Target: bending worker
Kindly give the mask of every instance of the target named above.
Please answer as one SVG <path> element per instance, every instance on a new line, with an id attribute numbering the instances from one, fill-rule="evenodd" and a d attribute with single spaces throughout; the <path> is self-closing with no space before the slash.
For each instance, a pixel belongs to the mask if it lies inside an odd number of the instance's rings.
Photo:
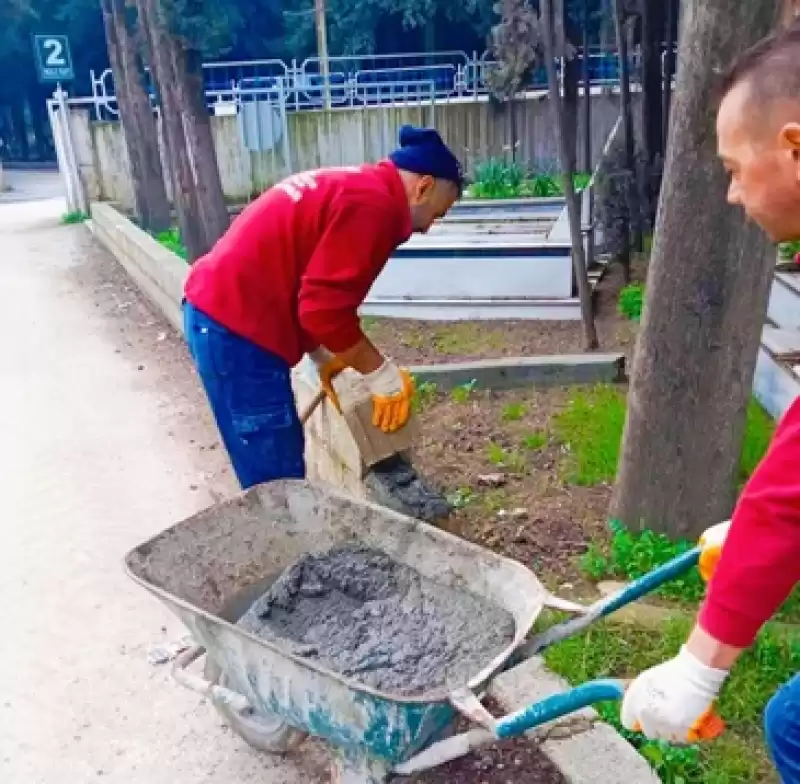
<path id="1" fill-rule="evenodd" d="M 701 573 L 710 583 L 696 626 L 677 657 L 640 675 L 632 684 L 623 703 L 622 718 L 627 729 L 641 729 L 648 737 L 683 743 L 711 737 L 721 728 L 713 719 L 713 705 L 732 667 L 760 630 L 792 592 L 800 577 L 800 398 L 789 407 L 777 429 L 770 448 L 739 499 L 731 522 L 713 527 L 702 539 Z M 718 152 L 731 178 L 727 201 L 740 206 L 777 242 L 800 238 L 800 25 L 767 38 L 742 56 L 727 76 L 717 118 Z M 797 675 L 773 697 L 765 712 L 766 741 L 783 782 L 800 782 L 800 679 Z"/>
<path id="2" fill-rule="evenodd" d="M 424 232 L 454 204 L 462 189 L 461 166 L 435 130 L 404 127 L 400 133 L 400 148 L 376 165 L 325 169 L 293 175 L 264 193 L 240 214 L 210 252 L 193 264 L 185 288 L 184 319 L 186 339 L 238 479 L 243 488 L 274 479 L 305 477 L 304 436 L 294 401 L 289 370 L 308 352 L 318 366 L 323 389 L 338 407 L 331 380 L 346 367 L 362 373 L 373 395 L 373 422 L 387 433 L 403 427 L 409 418 L 413 384 L 410 374 L 383 356 L 362 333 L 357 311 L 393 251 L 415 232 Z"/>

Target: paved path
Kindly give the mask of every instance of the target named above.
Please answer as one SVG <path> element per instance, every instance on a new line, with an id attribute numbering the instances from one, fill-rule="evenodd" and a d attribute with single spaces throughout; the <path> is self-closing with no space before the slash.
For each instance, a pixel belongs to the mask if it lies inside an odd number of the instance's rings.
<path id="1" fill-rule="evenodd" d="M 0 781 L 4 784 L 84 784 L 97 781 L 130 784 L 315 784 L 328 781 L 324 756 L 312 745 L 303 747 L 302 759 L 285 764 L 254 753 L 220 724 L 211 707 L 171 682 L 167 667 L 147 663 L 150 645 L 181 638 L 185 631 L 164 608 L 125 577 L 121 560 L 128 550 L 165 527 L 233 490 L 233 483 L 180 340 L 148 308 L 108 255 L 96 245 L 84 226 L 59 226 L 64 207 L 58 197 L 58 182 L 36 173 L 27 188 L 23 174 L 15 174 L 15 193 L 35 192 L 35 201 L 0 202 L 0 332 L 2 349 L 0 395 L 0 542 Z"/>

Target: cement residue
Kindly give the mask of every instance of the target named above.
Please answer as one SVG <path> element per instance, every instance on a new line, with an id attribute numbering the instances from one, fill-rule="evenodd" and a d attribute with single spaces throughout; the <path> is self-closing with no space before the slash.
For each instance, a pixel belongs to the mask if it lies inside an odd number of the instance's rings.
<path id="1" fill-rule="evenodd" d="M 428 485 L 404 456 L 396 455 L 374 466 L 365 479 L 366 484 L 378 502 L 404 514 L 429 522 L 434 522 L 448 518 L 452 510 L 444 497 L 438 492 Z"/>
<path id="2" fill-rule="evenodd" d="M 321 661 L 325 666 L 379 690 L 406 695 L 419 694 L 440 688 L 462 686 L 478 673 L 513 640 L 515 628 L 513 617 L 501 608 L 473 594 L 437 584 L 382 553 L 364 548 L 345 546 L 319 556 L 307 555 L 290 567 L 238 622 L 247 630 L 289 648 L 295 654 Z"/>

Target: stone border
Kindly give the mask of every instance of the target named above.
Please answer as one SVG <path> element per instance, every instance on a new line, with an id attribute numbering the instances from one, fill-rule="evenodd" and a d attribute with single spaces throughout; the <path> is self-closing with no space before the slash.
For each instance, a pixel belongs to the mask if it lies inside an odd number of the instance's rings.
<path id="1" fill-rule="evenodd" d="M 477 388 L 499 390 L 535 386 L 539 387 L 610 383 L 620 383 L 625 381 L 625 355 L 617 352 L 508 358 L 428 366 L 416 366 L 409 369 L 419 381 L 433 383 L 445 391 L 474 381 Z"/>
<path id="2" fill-rule="evenodd" d="M 600 721 L 594 711 L 589 709 L 530 733 L 541 745 L 543 751 L 560 770 L 569 784 L 618 784 L 622 782 L 657 784 L 658 779 L 644 758 L 608 725 Z M 109 204 L 92 203 L 89 229 L 107 248 L 155 306 L 182 335 L 181 302 L 184 282 L 188 269 L 186 263 L 139 228 Z M 423 377 L 447 387 L 469 382 L 474 378 L 482 385 L 528 385 L 538 383 L 569 383 L 568 379 L 582 378 L 584 383 L 597 383 L 603 380 L 618 380 L 623 365 L 621 354 L 571 357 L 514 359 L 415 369 Z M 506 711 L 517 710 L 545 697 L 568 690 L 570 685 L 548 670 L 541 659 L 534 658 L 498 676 L 492 683 L 491 693 Z M 336 471 L 327 470 L 329 481 L 335 481 L 347 491 L 366 499 L 372 492 L 363 482 L 347 475 L 346 468 L 334 445 L 319 443 L 317 459 L 335 465 Z M 317 441 L 313 434 L 320 428 L 322 436 L 343 438 L 343 429 L 323 406 L 315 415 L 319 422 L 310 421 L 311 431 L 309 442 Z M 301 378 L 308 382 L 308 375 L 301 370 Z"/>

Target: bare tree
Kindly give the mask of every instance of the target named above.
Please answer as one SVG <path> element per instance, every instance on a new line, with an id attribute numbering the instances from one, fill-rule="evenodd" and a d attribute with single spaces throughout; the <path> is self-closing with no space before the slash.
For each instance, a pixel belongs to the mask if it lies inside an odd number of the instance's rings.
<path id="1" fill-rule="evenodd" d="M 167 196 L 159 149 L 156 119 L 144 82 L 145 73 L 136 41 L 136 33 L 129 21 L 125 0 L 100 0 L 110 61 L 114 78 L 118 109 L 127 147 L 134 195 L 135 213 L 142 227 L 149 231 L 158 232 L 169 229 L 172 222 L 170 205 Z"/>
<path id="2" fill-rule="evenodd" d="M 673 99 L 672 126 L 641 331 L 633 365 L 618 483 L 613 506 L 613 516 L 631 527 L 647 526 L 674 536 L 694 536 L 709 524 L 728 517 L 734 497 L 746 412 L 775 260 L 774 250 L 760 230 L 726 202 L 727 178 L 716 156 L 714 91 L 718 72 L 743 50 L 770 31 L 776 17 L 776 0 L 685 0 L 682 10 L 677 88 Z"/>
<path id="3" fill-rule="evenodd" d="M 563 188 L 569 217 L 573 264 L 581 306 L 585 345 L 587 350 L 595 350 L 599 344 L 594 317 L 591 285 L 588 277 L 582 233 L 580 204 L 574 189 L 574 169 L 570 168 L 574 155 L 574 142 L 572 157 L 569 150 L 569 141 L 564 133 L 564 117 L 561 96 L 556 69 L 556 54 L 553 0 L 541 0 L 542 23 L 541 28 L 544 45 L 546 66 L 548 75 L 549 99 L 552 109 L 553 121 L 559 141 L 559 150 Z"/>

